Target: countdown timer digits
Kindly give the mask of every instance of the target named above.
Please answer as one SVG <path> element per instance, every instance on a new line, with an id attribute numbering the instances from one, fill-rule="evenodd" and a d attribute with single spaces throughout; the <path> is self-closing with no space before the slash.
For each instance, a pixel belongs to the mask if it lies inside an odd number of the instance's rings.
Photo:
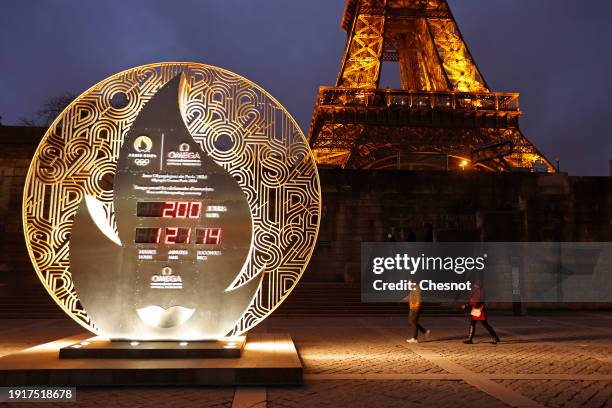
<path id="1" fill-rule="evenodd" d="M 170 218 L 199 218 L 202 210 L 202 202 L 175 201 L 168 201 L 164 202 L 137 202 L 137 217 Z"/>
<path id="2" fill-rule="evenodd" d="M 134 242 L 138 244 L 183 244 L 210 245 L 221 245 L 222 228 L 215 227 L 203 228 L 187 228 L 175 226 L 177 227 L 136 227 Z M 172 201 L 164 202 L 138 202 L 136 216 L 146 218 L 185 219 L 200 219 L 202 211 L 202 202 Z M 208 209 L 215 209 L 215 207 L 209 206 Z M 217 206 L 216 208 L 225 208 Z M 210 215 L 215 213 L 207 213 Z"/>

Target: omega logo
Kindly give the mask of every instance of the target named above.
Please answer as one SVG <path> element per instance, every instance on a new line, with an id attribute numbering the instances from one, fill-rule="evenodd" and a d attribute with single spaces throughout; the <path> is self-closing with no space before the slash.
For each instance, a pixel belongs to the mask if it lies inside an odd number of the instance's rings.
<path id="1" fill-rule="evenodd" d="M 172 151 L 168 153 L 168 158 L 173 159 L 200 159 L 200 155 L 196 152 L 184 151 L 178 152 Z"/>

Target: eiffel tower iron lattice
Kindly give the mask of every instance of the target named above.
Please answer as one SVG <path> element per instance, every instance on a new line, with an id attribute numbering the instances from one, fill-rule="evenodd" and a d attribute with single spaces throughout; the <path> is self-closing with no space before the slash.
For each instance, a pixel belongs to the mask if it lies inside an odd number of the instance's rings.
<path id="1" fill-rule="evenodd" d="M 336 87 L 320 87 L 310 130 L 309 141 L 319 165 L 364 169 L 396 168 L 445 170 L 473 169 L 499 172 L 517 170 L 555 172 L 554 166 L 523 136 L 518 123 L 521 113 L 518 93 L 502 93 L 492 92 L 475 63 L 461 34 L 446 0 L 347 0 L 342 25 L 348 36 Z M 398 62 L 402 89 L 384 89 L 378 88 L 383 61 Z"/>

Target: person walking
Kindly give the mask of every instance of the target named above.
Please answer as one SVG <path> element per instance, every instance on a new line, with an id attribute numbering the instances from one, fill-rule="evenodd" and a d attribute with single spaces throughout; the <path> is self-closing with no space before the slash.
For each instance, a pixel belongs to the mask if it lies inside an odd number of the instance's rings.
<path id="1" fill-rule="evenodd" d="M 430 334 L 430 330 L 426 330 L 424 327 L 419 324 L 419 320 L 421 307 L 421 295 L 419 286 L 417 285 L 414 289 L 410 291 L 409 295 L 404 298 L 404 301 L 407 301 L 409 308 L 409 320 L 411 324 L 412 328 L 412 338 L 405 340 L 409 343 L 418 343 L 418 332 L 424 333 L 428 337 Z"/>
<path id="2" fill-rule="evenodd" d="M 476 329 L 476 325 L 479 320 L 489 333 L 493 340 L 492 343 L 497 344 L 500 340 L 492 326 L 488 322 L 485 308 L 485 304 L 482 300 L 482 292 L 480 282 L 476 281 L 474 284 L 469 303 L 466 305 L 470 310 L 470 322 L 468 335 L 468 339 L 463 342 L 466 344 L 473 344 L 473 339 Z"/>

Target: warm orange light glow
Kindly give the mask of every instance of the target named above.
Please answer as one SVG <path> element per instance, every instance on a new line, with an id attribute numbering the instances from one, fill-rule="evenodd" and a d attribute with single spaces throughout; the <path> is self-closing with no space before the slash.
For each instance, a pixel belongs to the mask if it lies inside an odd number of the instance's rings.
<path id="1" fill-rule="evenodd" d="M 245 336 L 229 336 L 221 339 L 219 340 L 223 341 L 231 343 L 231 342 L 236 343 L 242 342 L 245 340 Z"/>
<path id="2" fill-rule="evenodd" d="M 271 341 L 254 341 L 248 342 L 245 346 L 245 350 L 250 351 L 269 351 L 290 352 L 294 352 L 295 348 L 292 342 L 286 341 L 287 342 Z"/>
<path id="3" fill-rule="evenodd" d="M 25 353 L 33 353 L 49 351 L 57 351 L 62 348 L 69 347 L 74 345 L 83 346 L 88 344 L 91 342 L 103 339 L 99 336 L 95 336 L 82 341 L 78 342 L 73 339 L 63 339 L 54 341 L 47 343 L 41 344 L 24 350 Z"/>

